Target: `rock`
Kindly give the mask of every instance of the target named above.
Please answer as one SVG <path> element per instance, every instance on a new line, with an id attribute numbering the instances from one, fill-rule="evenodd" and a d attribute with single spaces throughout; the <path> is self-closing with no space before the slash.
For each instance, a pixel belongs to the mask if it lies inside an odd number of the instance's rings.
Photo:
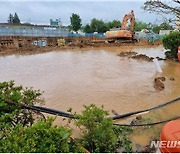
<path id="1" fill-rule="evenodd" d="M 167 79 L 164 77 L 156 77 L 158 78 L 154 78 L 162 81 L 164 81 Z"/>
<path id="2" fill-rule="evenodd" d="M 174 81 L 175 79 L 176 78 L 172 77 L 168 80 Z"/>
<path id="3" fill-rule="evenodd" d="M 156 57 L 159 61 L 163 60 L 167 60 L 166 59 L 158 57 Z"/>

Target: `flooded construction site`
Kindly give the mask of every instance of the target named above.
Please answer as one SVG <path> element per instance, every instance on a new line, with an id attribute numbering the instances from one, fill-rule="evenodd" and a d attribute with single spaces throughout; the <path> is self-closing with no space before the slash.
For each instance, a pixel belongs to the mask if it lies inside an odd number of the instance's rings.
<path id="1" fill-rule="evenodd" d="M 152 62 L 124 57 L 117 56 L 118 53 L 124 52 L 134 52 L 146 54 L 147 56 L 164 58 L 164 50 L 162 46 L 157 46 L 155 47 L 142 47 L 110 48 L 99 50 L 78 50 L 54 51 L 45 53 L 30 55 L 13 55 L 0 57 L 0 68 L 1 72 L 0 76 L 0 80 L 3 81 L 15 80 L 17 85 L 31 86 L 37 89 L 44 91 L 43 95 L 46 100 L 46 106 L 64 111 L 71 107 L 75 111 L 79 112 L 83 109 L 83 105 L 87 105 L 93 103 L 97 105 L 104 105 L 105 109 L 110 110 L 108 111 L 114 110 L 120 113 L 124 113 L 152 107 L 178 97 L 180 85 L 180 80 L 179 76 L 180 70 L 180 63 L 169 60 L 159 62 L 163 72 L 159 74 L 156 70 L 155 64 Z M 153 82 L 156 77 L 165 77 L 166 79 L 164 82 L 165 86 L 164 90 L 158 91 L 154 88 L 154 84 Z"/>
<path id="2" fill-rule="evenodd" d="M 83 1 L 74 0 L 60 1 L 14 1 L 10 0 L 1 2 L 0 8 L 1 12 L 0 19 L 0 153 L 126 153 L 180 153 L 180 15 L 180 0 L 167 1 L 155 0 L 133 1 L 101 1 L 97 0 Z"/>
<path id="3" fill-rule="evenodd" d="M 1 56 L 0 59 L 0 68 L 1 72 L 0 77 L 0 82 L 4 81 L 15 80 L 16 84 L 34 88 L 44 91 L 43 96 L 45 99 L 45 106 L 54 109 L 62 111 L 66 111 L 71 108 L 78 113 L 83 110 L 83 105 L 95 104 L 99 106 L 103 105 L 105 109 L 109 111 L 110 115 L 113 115 L 113 111 L 119 114 L 146 109 L 162 104 L 178 97 L 180 88 L 180 80 L 179 76 L 180 72 L 180 63 L 170 60 L 165 60 L 165 49 L 161 46 L 139 46 L 105 47 L 101 49 L 83 49 L 53 51 L 45 53 L 20 55 L 20 54 Z M 178 116 L 179 113 L 180 103 L 178 102 L 162 108 L 142 115 L 155 121 L 166 120 Z M 147 130 L 135 129 L 131 139 L 137 144 L 145 146 L 149 144 L 150 140 L 159 133 L 161 125 L 159 125 Z M 158 58 L 162 59 L 159 63 L 163 73 L 158 73 L 154 63 L 145 59 L 136 59 L 125 56 L 118 56 L 123 53 L 137 53 L 138 55 L 142 54 L 152 58 L 158 57 Z M 154 81 L 156 77 L 164 77 L 164 88 L 159 90 L 155 88 Z M 134 117 L 114 121 L 117 123 L 130 123 Z M 63 124 L 62 118 L 57 118 L 56 123 L 60 125 Z"/>

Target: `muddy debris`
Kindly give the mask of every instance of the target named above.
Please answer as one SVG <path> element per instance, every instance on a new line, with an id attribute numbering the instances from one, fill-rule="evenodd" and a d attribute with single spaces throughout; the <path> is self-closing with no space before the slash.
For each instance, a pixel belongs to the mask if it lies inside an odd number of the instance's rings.
<path id="1" fill-rule="evenodd" d="M 135 125 L 140 124 L 141 120 L 142 120 L 142 116 L 137 116 L 136 118 L 131 121 L 130 125 Z"/>
<path id="2" fill-rule="evenodd" d="M 166 81 L 166 78 L 164 77 L 157 77 L 156 79 L 163 81 Z"/>
<path id="3" fill-rule="evenodd" d="M 130 57 L 134 59 L 142 60 L 150 62 L 152 62 L 154 58 L 153 57 L 149 57 L 143 54 L 140 54 Z"/>
<path id="4" fill-rule="evenodd" d="M 139 53 L 133 52 L 129 51 L 131 52 L 122 52 L 116 55 L 122 57 L 126 57 L 131 58 L 133 56 L 137 55 Z"/>
<path id="5" fill-rule="evenodd" d="M 118 115 L 119 115 L 115 110 L 111 110 L 113 114 L 117 116 Z"/>
<path id="6" fill-rule="evenodd" d="M 165 86 L 163 82 L 167 79 L 164 77 L 156 77 L 154 80 L 154 87 L 157 91 L 161 91 L 164 90 Z"/>
<path id="7" fill-rule="evenodd" d="M 152 57 L 148 57 L 148 56 L 143 54 L 139 54 L 135 52 L 123 52 L 119 54 L 116 54 L 121 57 L 126 57 L 135 59 L 142 60 L 150 62 L 152 62 L 154 58 Z M 159 59 L 162 60 L 162 59 L 165 60 L 163 58 L 156 57 L 159 61 Z"/>
<path id="8" fill-rule="evenodd" d="M 171 81 L 174 81 L 175 79 L 176 78 L 172 77 L 168 79 Z"/>
<path id="9" fill-rule="evenodd" d="M 156 59 L 160 61 L 165 60 L 167 59 L 164 58 L 156 57 Z"/>
<path id="10" fill-rule="evenodd" d="M 135 59 L 142 60 L 150 62 L 152 62 L 154 58 L 152 57 L 148 57 L 147 55 L 143 54 L 139 54 L 135 52 L 130 52 L 132 51 L 128 52 L 122 52 L 116 55 L 122 57 L 126 57 Z M 162 60 L 166 60 L 166 59 L 158 57 L 157 58 L 156 56 L 157 60 L 161 61 Z"/>

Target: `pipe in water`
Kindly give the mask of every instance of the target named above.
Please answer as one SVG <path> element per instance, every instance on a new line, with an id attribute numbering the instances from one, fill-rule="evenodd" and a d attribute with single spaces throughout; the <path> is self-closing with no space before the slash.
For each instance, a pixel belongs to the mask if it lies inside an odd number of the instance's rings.
<path id="1" fill-rule="evenodd" d="M 156 69 L 156 71 L 162 73 L 162 70 L 158 61 L 157 58 L 154 58 L 153 61 L 155 65 Z"/>

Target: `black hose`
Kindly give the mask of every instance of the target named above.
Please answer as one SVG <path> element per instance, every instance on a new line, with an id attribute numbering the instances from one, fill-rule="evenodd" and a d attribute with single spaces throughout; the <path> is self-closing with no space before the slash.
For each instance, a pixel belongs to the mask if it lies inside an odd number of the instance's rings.
<path id="1" fill-rule="evenodd" d="M 133 112 L 127 113 L 120 115 L 119 115 L 112 117 L 113 119 L 114 120 L 123 118 L 131 116 L 136 114 L 145 112 L 153 110 L 160 108 L 161 108 L 168 105 L 180 100 L 180 97 L 179 97 L 175 99 L 163 104 L 159 105 L 158 106 L 143 110 Z"/>
<path id="2" fill-rule="evenodd" d="M 39 111 L 40 112 L 42 112 L 46 113 L 60 116 L 68 118 L 73 118 L 75 117 L 71 114 L 64 112 L 48 108 L 44 107 L 34 106 L 30 107 L 24 106 L 26 108 Z M 153 110 L 160 108 L 161 108 L 170 104 L 175 103 L 175 102 L 180 100 L 180 97 L 179 97 L 175 99 L 163 104 L 159 105 L 155 107 L 143 110 L 133 112 L 127 113 L 120 115 L 118 115 L 111 118 L 114 120 L 115 120 L 131 116 L 136 114 L 145 112 Z"/>
<path id="3" fill-rule="evenodd" d="M 36 110 L 37 111 L 46 113 L 59 116 L 69 118 L 73 118 L 75 117 L 71 114 L 64 112 L 52 109 L 44 107 L 34 106 L 28 107 L 30 106 L 23 106 L 23 108 L 27 109 Z"/>
<path id="4" fill-rule="evenodd" d="M 59 116 L 69 118 L 75 118 L 74 115 L 64 112 L 48 108 L 44 107 L 36 106 L 25 106 L 25 105 L 21 108 L 35 110 L 37 111 L 46 113 Z M 161 108 L 168 105 L 176 102 L 180 100 L 180 97 L 179 97 L 175 99 L 163 104 L 159 105 L 155 107 L 143 110 L 127 113 L 120 115 L 118 115 L 111 118 L 114 120 L 115 120 L 127 117 L 140 113 L 149 111 L 154 110 L 160 108 Z M 143 126 L 154 125 L 170 121 L 173 119 L 169 119 L 171 120 L 162 121 L 154 123 L 148 124 L 131 125 L 121 124 L 116 124 L 114 125 L 125 126 Z M 15 105 L 14 103 L 6 102 L 7 103 L 13 104 Z M 180 117 L 175 117 L 178 118 Z"/>
<path id="5" fill-rule="evenodd" d="M 132 125 L 132 127 L 141 126 L 150 126 L 159 124 L 168 122 L 174 120 L 179 119 L 180 117 L 179 115 L 178 117 L 177 117 L 170 119 L 162 121 L 152 123 L 142 124 L 115 124 L 115 123 L 112 125 L 123 126 L 127 126 L 131 127 Z"/>

